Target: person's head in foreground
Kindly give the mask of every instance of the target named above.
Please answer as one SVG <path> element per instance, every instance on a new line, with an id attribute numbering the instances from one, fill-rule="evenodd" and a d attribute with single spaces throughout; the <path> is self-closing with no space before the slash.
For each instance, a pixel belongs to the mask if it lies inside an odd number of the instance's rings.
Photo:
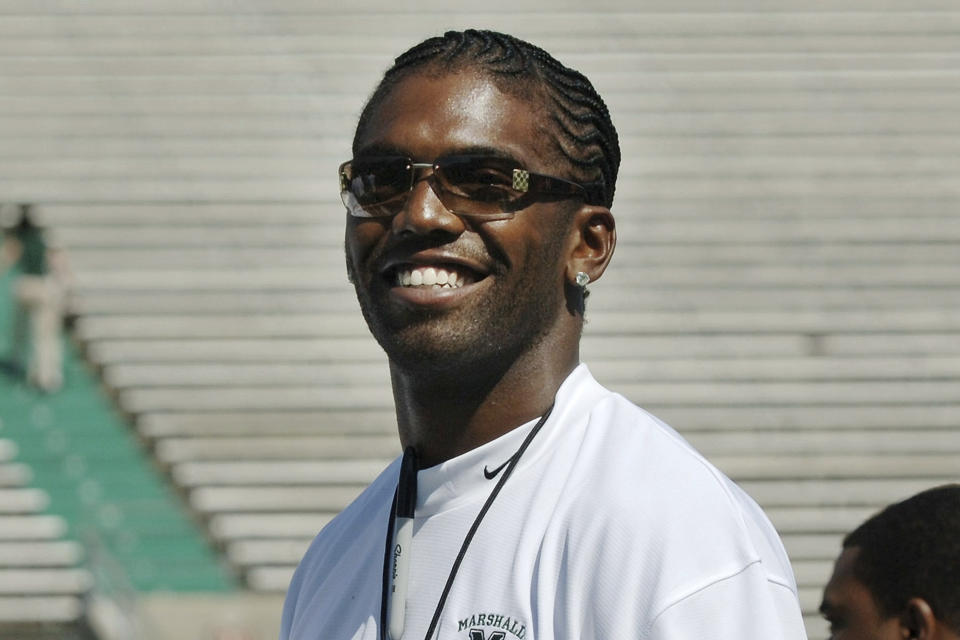
<path id="1" fill-rule="evenodd" d="M 832 576 L 825 589 L 821 611 L 830 624 L 833 640 L 955 640 L 960 638 L 960 485 L 954 484 L 928 490 L 888 507 L 865 522 L 846 537 Z"/>
<path id="2" fill-rule="evenodd" d="M 369 327 L 390 358 L 402 440 L 416 447 L 423 461 L 436 462 L 468 450 L 491 437 L 482 424 L 516 425 L 544 413 L 561 381 L 577 366 L 586 282 L 596 281 L 604 271 L 615 246 L 614 222 L 610 211 L 620 156 L 617 135 L 602 99 L 583 75 L 560 64 L 543 50 L 505 34 L 470 30 L 428 39 L 400 56 L 372 95 L 358 122 L 351 159 L 339 171 L 342 196 L 349 213 L 345 239 L 347 267 Z M 441 447 L 418 398 L 428 397 L 445 424 L 435 426 L 449 434 L 451 413 L 470 422 L 460 441 Z M 417 434 L 404 418 L 415 404 L 419 410 Z M 490 408 L 486 420 L 475 412 L 480 404 Z"/>

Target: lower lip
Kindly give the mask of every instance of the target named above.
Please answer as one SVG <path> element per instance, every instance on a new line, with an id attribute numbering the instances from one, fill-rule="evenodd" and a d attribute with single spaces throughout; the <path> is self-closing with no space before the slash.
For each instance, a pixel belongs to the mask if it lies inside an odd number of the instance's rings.
<path id="1" fill-rule="evenodd" d="M 408 306 L 431 308 L 441 308 L 454 306 L 458 304 L 466 297 L 471 295 L 489 279 L 485 278 L 477 282 L 455 288 L 437 287 L 412 287 L 394 286 L 390 288 L 390 296 L 396 300 Z"/>

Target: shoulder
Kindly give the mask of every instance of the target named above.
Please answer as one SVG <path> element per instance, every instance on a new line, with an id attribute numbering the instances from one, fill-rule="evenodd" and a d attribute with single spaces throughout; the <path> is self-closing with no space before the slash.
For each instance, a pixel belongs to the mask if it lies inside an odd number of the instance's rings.
<path id="1" fill-rule="evenodd" d="M 664 607 L 714 582 L 741 574 L 753 564 L 771 588 L 776 587 L 797 593 L 792 570 L 777 533 L 758 505 L 737 485 L 702 456 L 675 430 L 617 393 L 594 391 L 592 405 L 582 414 L 583 436 L 571 469 L 570 489 L 563 502 L 571 533 L 570 543 L 600 549 L 597 559 L 610 565 L 603 570 L 630 571 L 625 564 L 641 567 L 657 585 L 658 601 L 649 605 Z"/>

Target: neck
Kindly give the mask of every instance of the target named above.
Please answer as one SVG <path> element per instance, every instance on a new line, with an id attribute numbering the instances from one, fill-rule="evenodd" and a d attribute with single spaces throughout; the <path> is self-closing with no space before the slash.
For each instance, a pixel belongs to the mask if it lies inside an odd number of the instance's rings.
<path id="1" fill-rule="evenodd" d="M 553 403 L 557 389 L 579 362 L 579 351 L 575 341 L 572 348 L 554 350 L 547 345 L 533 353 L 525 354 L 505 367 L 476 367 L 474 371 L 453 377 L 447 372 L 404 371 L 391 362 L 391 372 L 400 436 L 403 447 L 415 446 L 422 467 L 430 467 L 474 449 L 543 414 Z"/>

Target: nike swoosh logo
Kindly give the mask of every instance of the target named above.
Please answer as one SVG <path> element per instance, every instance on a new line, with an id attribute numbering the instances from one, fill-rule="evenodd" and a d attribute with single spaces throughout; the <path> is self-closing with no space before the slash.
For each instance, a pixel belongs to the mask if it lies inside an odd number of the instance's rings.
<path id="1" fill-rule="evenodd" d="M 512 456 L 508 460 L 491 471 L 485 465 L 484 470 L 484 475 L 487 480 L 491 480 L 495 478 L 506 465 L 512 460 Z"/>

